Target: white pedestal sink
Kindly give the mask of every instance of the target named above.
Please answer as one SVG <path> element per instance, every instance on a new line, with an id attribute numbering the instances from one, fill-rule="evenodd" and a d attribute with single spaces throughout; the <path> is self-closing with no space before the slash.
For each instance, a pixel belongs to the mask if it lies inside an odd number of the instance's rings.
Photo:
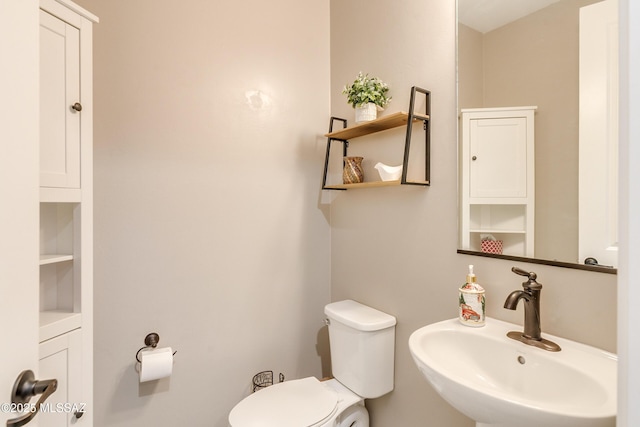
<path id="1" fill-rule="evenodd" d="M 524 344 L 507 337 L 507 332 L 523 330 L 521 326 L 489 318 L 484 327 L 472 328 L 462 325 L 457 318 L 432 324 L 416 330 L 410 337 L 409 345 L 412 356 L 419 369 L 436 391 L 455 408 L 475 421 L 478 427 L 492 426 L 501 427 L 615 427 L 616 418 L 617 356 L 608 352 L 558 337 L 542 334 L 562 347 L 561 352 L 551 352 Z"/>

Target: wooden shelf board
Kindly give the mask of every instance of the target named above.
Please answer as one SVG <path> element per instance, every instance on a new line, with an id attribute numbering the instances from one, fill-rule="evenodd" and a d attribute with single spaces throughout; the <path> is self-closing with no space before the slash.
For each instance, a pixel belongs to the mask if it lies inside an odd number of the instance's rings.
<path id="1" fill-rule="evenodd" d="M 39 337 L 39 341 L 42 342 L 70 331 L 81 327 L 82 319 L 81 313 L 78 313 L 61 310 L 49 310 L 47 311 L 40 311 L 39 322 L 40 326 Z"/>
<path id="2" fill-rule="evenodd" d="M 360 123 L 356 125 L 347 128 L 334 131 L 324 135 L 327 137 L 342 140 L 346 140 L 355 138 L 386 130 L 406 125 L 409 116 L 407 112 L 399 112 L 384 116 L 372 121 Z M 429 116 L 422 114 L 413 114 L 417 117 L 414 121 L 425 120 L 429 120 Z"/>
<path id="3" fill-rule="evenodd" d="M 63 262 L 73 260 L 73 255 L 67 254 L 40 254 L 40 265 L 44 265 Z"/>
<path id="4" fill-rule="evenodd" d="M 402 185 L 400 180 L 393 180 L 391 181 L 376 181 L 360 183 L 352 184 L 342 184 L 328 185 L 323 189 L 338 189 L 342 190 L 351 189 L 372 188 L 381 187 L 398 186 Z M 412 181 L 407 183 L 409 184 L 429 185 L 429 181 Z"/>
<path id="5" fill-rule="evenodd" d="M 352 184 L 345 184 L 327 185 L 324 189 L 346 189 L 365 188 L 369 188 L 389 186 L 396 186 L 400 185 L 400 180 L 395 180 L 391 181 L 377 181 L 367 182 Z"/>

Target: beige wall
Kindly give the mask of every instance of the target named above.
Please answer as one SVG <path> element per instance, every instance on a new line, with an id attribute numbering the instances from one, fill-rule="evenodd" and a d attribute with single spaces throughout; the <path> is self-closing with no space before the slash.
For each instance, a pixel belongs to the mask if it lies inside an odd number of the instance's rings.
<path id="1" fill-rule="evenodd" d="M 316 343 L 326 343 L 320 325 L 330 294 L 329 236 L 328 213 L 317 207 L 325 140 L 320 136 L 326 126 L 329 107 L 329 11 L 327 2 L 290 0 L 259 2 L 80 0 L 80 4 L 101 17 L 95 33 L 95 426 L 227 426 L 227 414 L 248 392 L 253 374 L 269 368 L 290 378 L 323 374 Z M 138 386 L 133 359 L 147 332 L 159 332 L 162 344 L 177 349 L 173 376 L 154 385 Z"/>
<path id="2" fill-rule="evenodd" d="M 331 1 L 332 112 L 353 119 L 353 113 L 339 90 L 361 70 L 379 76 L 390 84 L 394 98 L 386 113 L 407 109 L 409 87 L 416 84 L 432 91 L 432 186 L 428 188 L 379 188 L 356 191 L 352 190 L 334 195 L 331 207 L 331 230 L 332 300 L 352 298 L 397 316 L 395 390 L 388 395 L 367 402 L 372 418 L 372 427 L 423 426 L 472 427 L 473 423 L 452 410 L 423 379 L 411 359 L 407 344 L 410 333 L 426 324 L 457 316 L 457 289 L 465 278 L 467 264 L 474 264 L 480 282 L 488 290 L 487 315 L 521 324 L 523 319 L 522 306 L 515 313 L 501 308 L 508 293 L 521 287 L 522 278 L 509 272 L 513 264 L 537 273 L 543 286 L 542 315 L 543 331 L 612 350 L 616 347 L 616 276 L 612 275 L 469 256 L 456 254 L 457 230 L 456 184 L 457 180 L 455 70 L 455 2 L 415 0 L 402 2 L 379 2 L 372 8 L 366 0 Z M 365 147 L 352 142 L 350 150 L 358 150 L 371 162 L 386 154 L 386 149 L 369 142 Z M 354 30 L 368 22 L 381 23 L 370 34 L 369 49 L 362 48 Z"/>
<path id="3" fill-rule="evenodd" d="M 410 333 L 421 325 L 455 316 L 457 289 L 464 277 L 456 251 L 457 220 L 456 209 L 456 165 L 455 2 L 418 0 L 378 2 L 373 8 L 367 0 L 338 1 L 331 1 L 332 112 L 353 120 L 353 111 L 340 93 L 342 85 L 352 80 L 359 70 L 378 76 L 390 85 L 393 99 L 385 113 L 408 109 L 410 87 L 416 85 L 432 91 L 431 151 L 432 187 L 380 188 L 342 192 L 336 195 L 331 205 L 332 219 L 332 300 L 351 298 L 397 316 L 395 390 L 388 395 L 367 402 L 374 427 L 431 425 L 436 426 L 472 426 L 471 422 L 444 403 L 422 377 L 411 359 L 407 344 Z M 364 154 L 365 161 L 375 163 L 385 150 L 372 139 L 365 145 L 352 142 L 350 151 Z M 362 37 L 354 36 L 354 28 L 362 27 L 369 22 L 382 23 L 369 32 L 368 48 L 362 48 Z M 397 151 L 402 151 L 403 132 L 395 132 Z"/>
<path id="4" fill-rule="evenodd" d="M 463 24 L 458 24 L 458 41 L 457 45 L 458 49 L 457 57 L 458 65 L 458 105 L 459 109 L 468 108 L 481 108 L 486 106 L 484 100 L 484 79 L 483 34 Z"/>

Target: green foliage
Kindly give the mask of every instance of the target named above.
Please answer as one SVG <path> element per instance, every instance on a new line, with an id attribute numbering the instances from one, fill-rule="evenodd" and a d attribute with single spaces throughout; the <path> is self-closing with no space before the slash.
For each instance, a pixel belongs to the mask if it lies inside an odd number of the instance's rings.
<path id="1" fill-rule="evenodd" d="M 343 94 L 347 95 L 348 103 L 352 105 L 355 108 L 367 103 L 371 102 L 382 108 L 383 108 L 390 102 L 391 98 L 387 96 L 389 89 L 387 85 L 378 78 L 376 77 L 371 78 L 367 74 L 363 75 L 361 71 L 354 82 L 349 87 L 348 85 L 344 87 Z"/>

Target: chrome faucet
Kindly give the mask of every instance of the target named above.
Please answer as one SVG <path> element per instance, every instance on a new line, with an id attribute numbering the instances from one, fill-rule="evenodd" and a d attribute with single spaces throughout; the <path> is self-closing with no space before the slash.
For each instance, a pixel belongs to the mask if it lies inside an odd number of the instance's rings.
<path id="1" fill-rule="evenodd" d="M 514 291 L 509 294 L 504 304 L 504 308 L 512 310 L 516 310 L 518 303 L 521 299 L 524 301 L 524 312 L 525 316 L 523 333 L 514 331 L 508 332 L 507 336 L 518 341 L 550 351 L 559 351 L 562 349 L 557 344 L 545 339 L 541 337 L 540 316 L 540 297 L 542 285 L 536 281 L 537 277 L 536 273 L 532 272 L 528 272 L 516 267 L 512 267 L 512 271 L 517 274 L 528 278 L 528 281 L 522 283 L 523 289 Z"/>

